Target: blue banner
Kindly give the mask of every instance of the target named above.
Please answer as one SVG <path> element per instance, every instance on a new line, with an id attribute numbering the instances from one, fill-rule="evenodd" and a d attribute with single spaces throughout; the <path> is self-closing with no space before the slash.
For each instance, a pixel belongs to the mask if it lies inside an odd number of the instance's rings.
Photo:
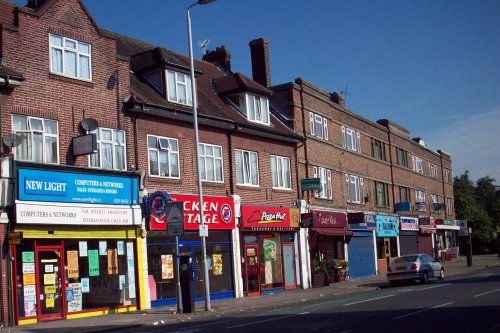
<path id="1" fill-rule="evenodd" d="M 129 177 L 109 176 L 53 171 L 48 171 L 28 169 L 19 169 L 18 174 L 19 178 L 18 187 L 19 199 L 25 201 L 34 201 L 97 204 L 128 205 L 138 205 L 138 179 Z"/>
<path id="2" fill-rule="evenodd" d="M 376 237 L 396 237 L 399 235 L 398 218 L 397 216 L 389 215 L 375 215 L 376 227 Z"/>

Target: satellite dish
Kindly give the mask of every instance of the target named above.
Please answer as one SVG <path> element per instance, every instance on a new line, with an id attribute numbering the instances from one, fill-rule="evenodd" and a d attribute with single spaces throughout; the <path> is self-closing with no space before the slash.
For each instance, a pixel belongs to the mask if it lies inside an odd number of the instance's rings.
<path id="1" fill-rule="evenodd" d="M 82 128 L 87 131 L 91 131 L 95 130 L 98 126 L 98 121 L 93 118 L 84 118 L 81 123 Z"/>
<path id="2" fill-rule="evenodd" d="M 12 133 L 3 136 L 2 140 L 5 145 L 11 148 L 17 147 L 20 144 L 21 138 L 18 134 Z"/>

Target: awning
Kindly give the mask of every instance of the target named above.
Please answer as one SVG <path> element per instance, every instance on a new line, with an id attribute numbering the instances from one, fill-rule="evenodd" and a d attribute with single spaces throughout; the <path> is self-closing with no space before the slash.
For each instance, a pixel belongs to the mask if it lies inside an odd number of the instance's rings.
<path id="1" fill-rule="evenodd" d="M 352 230 L 348 230 L 341 228 L 320 228 L 314 227 L 309 229 L 323 235 L 334 236 L 352 236 L 353 234 Z"/>
<path id="2" fill-rule="evenodd" d="M 444 225 L 436 225 L 436 229 L 445 230 L 456 230 L 456 231 L 460 230 L 460 226 Z"/>

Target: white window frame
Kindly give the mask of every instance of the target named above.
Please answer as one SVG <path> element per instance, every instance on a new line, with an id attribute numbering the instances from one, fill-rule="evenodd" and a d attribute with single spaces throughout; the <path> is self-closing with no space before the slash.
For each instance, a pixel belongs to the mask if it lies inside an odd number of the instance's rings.
<path id="1" fill-rule="evenodd" d="M 54 74 L 60 75 L 76 79 L 88 81 L 92 81 L 92 48 L 90 44 L 82 42 L 69 38 L 54 34 L 49 34 L 49 41 L 50 49 L 49 53 L 50 61 L 50 72 Z M 69 74 L 66 68 L 66 54 L 75 54 L 76 60 L 76 75 L 74 76 Z M 88 71 L 89 77 L 82 77 L 81 60 L 85 58 L 88 58 Z M 54 65 L 54 52 L 60 52 L 61 54 L 60 67 L 61 65 L 61 71 L 57 70 Z M 53 44 L 53 39 L 60 39 L 62 45 Z M 88 47 L 88 53 L 87 53 L 79 46 Z M 74 48 L 66 45 L 73 43 L 77 46 Z"/>
<path id="2" fill-rule="evenodd" d="M 179 140 L 174 138 L 160 136 L 154 135 L 147 135 L 148 155 L 148 172 L 151 177 L 157 177 L 173 179 L 180 179 L 181 169 L 180 171 L 179 150 Z M 161 153 L 166 154 L 167 159 L 167 163 L 168 173 L 161 176 L 161 163 L 160 161 Z M 155 154 L 156 158 L 156 167 L 157 173 L 152 173 L 151 164 L 152 166 L 151 154 Z M 150 140 L 155 142 L 155 147 L 149 147 Z M 176 166 L 178 170 L 171 171 Z"/>
<path id="3" fill-rule="evenodd" d="M 13 114 L 12 117 L 12 132 L 15 134 L 21 135 L 20 144 L 13 149 L 14 159 L 18 160 L 51 164 L 59 164 L 59 142 L 58 121 L 44 118 Z M 48 161 L 47 151 L 50 150 L 45 146 L 52 143 L 46 141 L 51 138 L 56 140 L 56 161 Z M 33 142 L 34 134 L 41 135 L 41 160 L 35 159 L 35 155 L 38 155 L 37 147 Z M 15 122 L 14 118 L 24 118 L 26 129 L 18 129 L 14 128 L 16 122 Z M 54 125 L 56 133 L 49 133 L 46 129 L 47 125 L 46 122 L 52 122 Z M 34 129 L 32 125 L 35 121 L 40 121 L 43 129 Z M 28 154 L 27 158 L 21 158 L 22 154 Z M 24 137 L 26 137 L 26 146 L 23 145 Z"/>
<path id="4" fill-rule="evenodd" d="M 263 124 L 268 125 L 270 124 L 269 107 L 269 101 L 267 97 L 259 96 L 247 93 L 245 98 L 246 102 L 246 115 L 248 120 L 254 122 Z"/>
<path id="5" fill-rule="evenodd" d="M 381 207 L 389 207 L 389 200 L 388 185 L 387 183 L 379 182 L 375 182 L 376 202 L 375 201 L 376 206 Z M 382 198 L 381 194 L 382 195 L 384 196 Z"/>
<path id="6" fill-rule="evenodd" d="M 423 162 L 422 158 L 421 158 L 417 156 L 413 155 L 413 171 L 420 173 L 423 173 Z"/>
<path id="7" fill-rule="evenodd" d="M 433 178 L 437 178 L 437 166 L 435 164 L 431 163 L 429 165 L 429 172 L 431 177 Z"/>
<path id="8" fill-rule="evenodd" d="M 259 168 L 258 153 L 256 152 L 238 149 L 236 149 L 235 153 L 237 180 L 237 185 L 251 186 L 258 187 L 259 185 Z M 256 165 L 253 168 L 251 160 L 253 156 Z M 241 168 L 241 170 L 238 169 Z"/>
<path id="9" fill-rule="evenodd" d="M 345 174 L 346 188 L 347 196 L 346 194 L 347 202 L 351 203 L 362 204 L 364 203 L 364 179 L 361 177 L 353 175 Z"/>
<path id="10" fill-rule="evenodd" d="M 96 135 L 97 141 L 97 152 L 93 154 L 89 155 L 89 167 L 99 169 L 118 170 L 123 171 L 127 171 L 126 144 L 126 135 L 125 131 L 121 130 L 114 129 L 102 127 L 98 127 L 98 128 L 90 132 Z M 105 168 L 101 165 L 103 165 L 102 145 L 106 144 L 111 145 L 112 159 L 112 168 Z M 118 165 L 117 156 L 118 149 L 123 151 L 122 161 L 123 161 L 122 165 Z M 103 139 L 103 132 L 111 132 L 111 139 L 109 140 Z M 119 142 L 118 135 L 120 133 L 122 134 L 123 142 Z"/>
<path id="11" fill-rule="evenodd" d="M 190 75 L 168 69 L 165 71 L 166 77 L 166 92 L 167 100 L 171 102 L 177 103 L 182 105 L 193 106 L 193 100 L 191 83 L 191 79 Z M 182 87 L 184 87 L 185 94 L 180 93 Z M 170 74 L 174 75 L 173 76 L 173 82 L 171 82 L 171 78 Z M 171 96 L 171 92 L 176 96 Z"/>
<path id="12" fill-rule="evenodd" d="M 315 197 L 323 199 L 333 199 L 332 179 L 331 170 L 322 167 L 318 167 L 314 166 L 313 169 L 313 173 L 315 178 L 320 178 L 321 190 L 319 191 L 315 191 Z"/>
<path id="13" fill-rule="evenodd" d="M 272 185 L 274 189 L 282 189 L 291 190 L 291 175 L 290 162 L 290 158 L 281 156 L 271 155 L 271 161 Z"/>
<path id="14" fill-rule="evenodd" d="M 439 212 L 440 210 L 441 209 L 435 210 L 434 209 L 433 204 L 435 204 L 439 203 L 439 196 L 435 194 L 430 193 L 432 194 L 430 194 L 431 200 L 431 210 L 434 212 Z"/>
<path id="15" fill-rule="evenodd" d="M 418 203 L 424 203 L 426 207 L 427 205 L 426 199 L 426 195 L 425 191 L 417 190 L 415 190 L 415 201 Z M 424 208 L 419 208 L 420 211 L 425 211 L 428 209 Z"/>
<path id="16" fill-rule="evenodd" d="M 349 150 L 361 153 L 361 151 L 360 132 L 354 130 L 350 128 L 343 126 L 341 126 L 342 136 L 342 141 L 343 147 L 348 149 Z"/>
<path id="17" fill-rule="evenodd" d="M 223 161 L 222 150 L 222 146 L 203 143 L 199 143 L 199 154 L 201 170 L 201 180 L 208 182 L 215 182 L 220 183 L 224 182 Z M 219 150 L 220 154 L 215 153 Z M 211 172 L 207 171 L 211 170 Z"/>
<path id="18" fill-rule="evenodd" d="M 327 140 L 329 139 L 328 132 L 328 122 L 327 118 L 311 112 L 309 113 L 310 121 L 310 131 L 311 135 L 321 139 Z"/>

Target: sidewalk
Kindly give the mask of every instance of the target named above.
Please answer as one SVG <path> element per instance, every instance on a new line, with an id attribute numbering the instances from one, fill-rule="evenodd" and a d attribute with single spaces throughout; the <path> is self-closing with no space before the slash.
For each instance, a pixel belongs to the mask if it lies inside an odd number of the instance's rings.
<path id="1" fill-rule="evenodd" d="M 9 332 L 49 332 L 53 333 L 100 332 L 143 327 L 201 320 L 215 319 L 227 316 L 231 314 L 244 312 L 251 313 L 257 309 L 267 308 L 317 299 L 327 296 L 340 296 L 348 294 L 361 293 L 372 291 L 388 285 L 385 274 L 356 279 L 343 283 L 338 283 L 322 288 L 298 289 L 280 293 L 255 297 L 235 298 L 211 301 L 211 311 L 205 311 L 203 302 L 195 303 L 196 312 L 188 314 L 175 314 L 175 305 L 139 311 L 78 319 L 53 321 L 29 325 L 4 328 L 0 331 Z M 488 267 L 500 267 L 500 261 L 497 254 L 489 255 L 473 256 L 472 266 L 468 268 L 466 257 L 461 257 L 454 260 L 443 262 L 447 278 L 473 272 Z"/>

